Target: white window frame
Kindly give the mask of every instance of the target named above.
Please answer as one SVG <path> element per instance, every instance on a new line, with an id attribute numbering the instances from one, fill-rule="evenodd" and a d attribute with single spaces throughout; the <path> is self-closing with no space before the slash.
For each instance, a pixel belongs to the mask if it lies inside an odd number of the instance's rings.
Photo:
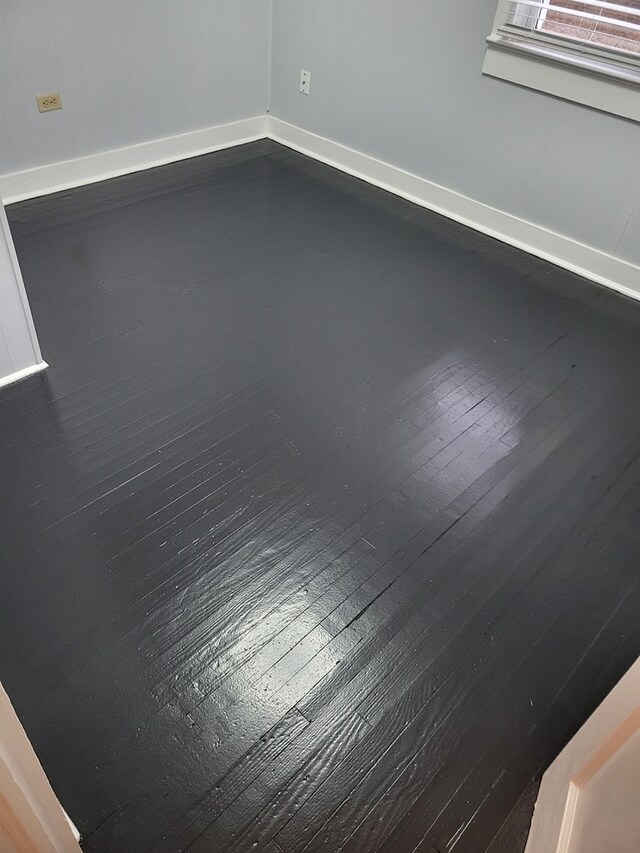
<path id="1" fill-rule="evenodd" d="M 500 0 L 492 32 L 488 37 L 483 73 L 495 77 L 571 101 L 640 122 L 640 56 L 591 44 L 587 46 L 531 27 L 525 27 L 518 19 L 518 10 L 510 0 Z"/>

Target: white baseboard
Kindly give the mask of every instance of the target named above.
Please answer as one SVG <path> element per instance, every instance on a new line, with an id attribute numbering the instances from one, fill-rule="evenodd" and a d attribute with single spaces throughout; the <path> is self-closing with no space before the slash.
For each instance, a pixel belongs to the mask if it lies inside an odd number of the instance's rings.
<path id="1" fill-rule="evenodd" d="M 270 116 L 267 131 L 270 138 L 313 158 L 461 223 L 635 299 L 640 299 L 640 267 L 632 264 L 545 228 L 484 204 L 365 154 Z"/>
<path id="2" fill-rule="evenodd" d="M 266 137 L 266 115 L 185 133 L 61 162 L 12 173 L 0 175 L 0 195 L 5 205 L 35 197 L 76 187 L 242 144 Z"/>
<path id="3" fill-rule="evenodd" d="M 271 116 L 264 115 L 67 161 L 0 176 L 0 196 L 6 204 L 79 186 L 184 159 L 268 137 L 313 158 L 461 223 L 633 298 L 640 299 L 640 267 L 513 215 L 487 205 L 382 161 Z"/>
<path id="4" fill-rule="evenodd" d="M 5 387 L 46 369 L 49 365 L 45 362 L 42 362 L 15 372 L 6 376 L 0 378 L 0 388 Z"/>

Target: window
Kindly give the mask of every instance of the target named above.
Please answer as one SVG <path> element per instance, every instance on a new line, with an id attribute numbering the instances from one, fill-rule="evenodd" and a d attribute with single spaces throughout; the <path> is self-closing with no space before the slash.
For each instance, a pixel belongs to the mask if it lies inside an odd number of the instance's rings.
<path id="1" fill-rule="evenodd" d="M 516 0 L 500 0 L 492 34 L 488 37 L 484 73 L 635 120 L 640 122 L 640 0 Z"/>

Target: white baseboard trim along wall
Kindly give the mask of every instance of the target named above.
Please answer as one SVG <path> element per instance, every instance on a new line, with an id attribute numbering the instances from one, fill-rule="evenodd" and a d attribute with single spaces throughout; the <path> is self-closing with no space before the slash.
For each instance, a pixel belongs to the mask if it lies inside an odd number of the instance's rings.
<path id="1" fill-rule="evenodd" d="M 7 386 L 47 369 L 48 365 L 46 362 L 42 361 L 34 365 L 17 371 L 8 375 L 0 377 L 0 388 Z"/>
<path id="2" fill-rule="evenodd" d="M 215 126 L 65 161 L 42 166 L 18 172 L 0 175 L 0 195 L 5 205 L 48 194 L 171 163 L 264 138 L 267 134 L 267 115 L 261 115 L 239 121 Z"/>
<path id="3" fill-rule="evenodd" d="M 505 212 L 489 206 L 372 157 L 272 117 L 268 119 L 268 137 L 300 152 L 486 234 L 635 299 L 640 299 L 640 267 Z"/>
<path id="4" fill-rule="evenodd" d="M 0 195 L 7 204 L 235 146 L 266 137 L 422 206 L 633 298 L 640 299 L 640 267 L 513 215 L 487 205 L 382 161 L 273 117 L 264 115 L 67 161 L 0 176 Z"/>

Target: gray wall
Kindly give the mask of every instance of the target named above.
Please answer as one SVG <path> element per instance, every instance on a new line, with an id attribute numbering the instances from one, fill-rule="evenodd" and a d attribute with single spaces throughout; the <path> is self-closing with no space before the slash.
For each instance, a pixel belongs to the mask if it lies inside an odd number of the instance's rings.
<path id="1" fill-rule="evenodd" d="M 0 0 L 0 173 L 7 173 L 263 114 L 268 100 L 268 51 L 270 28 L 268 0 Z M 37 94 L 60 91 L 64 108 L 59 112 L 39 115 L 35 100 Z"/>
<path id="2" fill-rule="evenodd" d="M 274 0 L 272 91 L 272 115 L 373 156 L 480 201 L 640 265 L 640 125 L 481 75 L 485 38 L 491 29 L 498 0 L 290 0 Z M 311 96 L 298 94 L 298 76 L 300 67 L 312 72 Z"/>

